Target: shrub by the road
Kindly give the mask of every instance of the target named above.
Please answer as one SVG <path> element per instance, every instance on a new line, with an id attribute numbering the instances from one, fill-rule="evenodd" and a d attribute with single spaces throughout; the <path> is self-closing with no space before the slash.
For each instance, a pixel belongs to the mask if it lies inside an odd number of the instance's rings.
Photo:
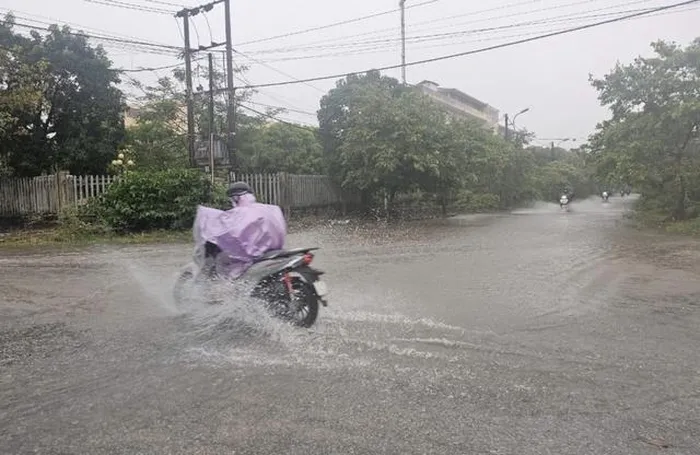
<path id="1" fill-rule="evenodd" d="M 207 176 L 198 170 L 184 169 L 174 169 L 161 171 L 138 171 L 130 173 L 111 185 L 104 194 L 94 200 L 83 209 L 83 214 L 90 216 L 116 232 L 134 232 L 161 229 L 178 229 L 187 228 L 192 225 L 198 204 L 220 205 L 222 197 L 221 190 L 213 186 Z"/>

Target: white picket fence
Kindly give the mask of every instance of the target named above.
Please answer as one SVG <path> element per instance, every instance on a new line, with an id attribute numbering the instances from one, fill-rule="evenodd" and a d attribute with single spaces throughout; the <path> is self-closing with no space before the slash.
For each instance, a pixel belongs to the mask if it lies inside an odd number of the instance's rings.
<path id="1" fill-rule="evenodd" d="M 232 173 L 229 177 L 231 182 L 239 180 L 247 182 L 252 188 L 259 202 L 278 205 L 287 209 L 294 208 L 306 208 L 338 205 L 348 202 L 353 202 L 353 198 L 349 195 L 344 193 L 327 175 L 299 175 L 283 173 L 266 174 L 244 173 Z"/>
<path id="2" fill-rule="evenodd" d="M 88 200 L 101 194 L 106 191 L 110 184 L 117 180 L 117 176 L 106 175 L 96 176 L 91 175 L 85 176 L 76 176 L 68 175 L 69 182 L 68 184 L 73 186 L 73 197 L 72 201 L 75 205 L 84 203 Z"/>
<path id="3" fill-rule="evenodd" d="M 118 178 L 114 176 L 75 176 L 64 173 L 34 177 L 0 179 L 0 216 L 19 216 L 35 214 L 55 214 L 65 207 L 84 203 L 88 200 L 104 192 L 109 185 Z"/>
<path id="4" fill-rule="evenodd" d="M 103 193 L 119 177 L 106 175 L 96 176 L 75 176 L 64 172 L 53 175 L 23 178 L 0 179 L 0 216 L 20 216 L 36 214 L 56 214 L 66 207 L 79 205 Z M 247 173 L 247 174 L 230 174 L 231 181 L 240 180 L 248 182 L 254 190 L 256 197 L 260 202 L 278 205 L 286 209 L 320 207 L 338 205 L 348 202 L 354 202 L 356 198 L 343 193 L 332 181 L 329 177 L 321 175 L 297 175 L 282 173 Z"/>

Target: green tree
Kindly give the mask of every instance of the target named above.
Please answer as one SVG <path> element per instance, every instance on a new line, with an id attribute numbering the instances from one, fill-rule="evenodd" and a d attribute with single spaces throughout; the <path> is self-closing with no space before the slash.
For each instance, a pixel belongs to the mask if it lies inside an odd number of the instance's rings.
<path id="1" fill-rule="evenodd" d="M 22 136 L 29 136 L 31 131 L 22 127 L 20 120 L 21 116 L 38 108 L 43 102 L 43 85 L 46 78 L 46 65 L 42 63 L 30 66 L 15 55 L 20 51 L 17 47 L 13 48 L 0 49 L 0 143 L 11 143 L 16 140 L 21 140 Z M 9 166 L 10 148 L 3 148 L 0 152 L 0 175 L 9 175 L 14 170 Z"/>
<path id="2" fill-rule="evenodd" d="M 133 152 L 140 168 L 153 170 L 181 168 L 189 166 L 186 120 L 184 97 L 176 88 L 176 81 L 170 78 L 160 78 L 155 86 L 144 87 L 136 82 L 132 84 L 144 93 L 140 100 L 141 104 L 138 108 L 135 124 L 127 128 L 126 143 Z"/>
<path id="3" fill-rule="evenodd" d="M 16 79 L 16 90 L 33 93 L 35 88 L 41 86 L 41 96 L 34 98 L 31 108 L 18 109 L 14 113 L 11 128 L 0 137 L 0 148 L 5 151 L 7 164 L 18 175 L 34 175 L 63 168 L 75 173 L 102 173 L 111 160 L 118 145 L 123 140 L 122 95 L 115 85 L 119 83 L 118 72 L 111 68 L 111 63 L 102 47 L 91 47 L 84 37 L 74 35 L 68 27 L 51 26 L 46 37 L 33 32 L 29 38 L 13 33 L 13 18 L 9 15 L 0 25 L 0 46 L 12 49 L 17 63 L 25 66 L 35 73 L 28 85 L 26 79 Z M 36 80 L 41 75 L 41 84 Z"/>
<path id="4" fill-rule="evenodd" d="M 700 195 L 700 86 L 700 38 L 685 48 L 661 41 L 651 44 L 656 54 L 653 58 L 637 58 L 631 65 L 619 65 L 602 79 L 592 79 L 592 84 L 598 91 L 601 104 L 611 109 L 612 119 L 600 124 L 590 143 L 589 158 L 596 166 L 601 181 L 631 183 L 641 190 L 648 205 L 664 212 L 675 219 L 685 219 Z"/>
<path id="5" fill-rule="evenodd" d="M 262 119 L 258 122 L 249 124 L 254 126 L 242 136 L 245 141 L 241 141 L 238 149 L 242 163 L 242 168 L 247 171 L 286 172 L 297 174 L 319 174 L 323 172 L 323 157 L 321 144 L 316 129 L 295 124 L 279 122 L 267 122 Z"/>
<path id="6" fill-rule="evenodd" d="M 336 83 L 336 87 L 323 96 L 320 102 L 320 108 L 318 112 L 319 131 L 325 159 L 329 174 L 340 182 L 344 181 L 344 174 L 340 148 L 346 140 L 350 120 L 353 116 L 357 117 L 364 108 L 363 104 L 367 98 L 362 93 L 373 88 L 378 92 L 385 91 L 392 95 L 405 90 L 396 79 L 380 75 L 380 71 L 370 71 L 360 75 L 350 75 Z"/>

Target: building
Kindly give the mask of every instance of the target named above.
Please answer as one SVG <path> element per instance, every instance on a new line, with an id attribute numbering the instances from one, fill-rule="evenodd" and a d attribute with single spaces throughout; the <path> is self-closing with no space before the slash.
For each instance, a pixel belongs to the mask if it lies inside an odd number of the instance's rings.
<path id="1" fill-rule="evenodd" d="M 417 86 L 423 93 L 429 96 L 451 112 L 464 118 L 471 119 L 481 123 L 486 127 L 498 134 L 499 128 L 499 111 L 490 105 L 471 96 L 457 89 L 440 87 L 437 83 L 426 80 L 419 83 Z"/>
<path id="2" fill-rule="evenodd" d="M 140 108 L 133 106 L 127 106 L 123 113 L 124 124 L 127 129 L 134 126 L 138 123 L 138 119 L 140 112 Z"/>

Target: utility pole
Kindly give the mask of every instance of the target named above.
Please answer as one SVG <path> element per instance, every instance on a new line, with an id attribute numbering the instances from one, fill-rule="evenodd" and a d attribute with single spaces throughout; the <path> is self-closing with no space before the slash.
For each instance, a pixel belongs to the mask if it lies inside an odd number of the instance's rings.
<path id="1" fill-rule="evenodd" d="M 228 126 L 227 143 L 232 170 L 235 170 L 236 163 L 234 146 L 235 128 L 235 88 L 233 84 L 233 54 L 230 18 L 231 14 L 230 0 L 213 0 L 208 3 L 194 7 L 185 8 L 176 13 L 176 17 L 183 18 L 184 24 L 185 58 L 188 134 L 188 143 L 191 165 L 196 167 L 195 152 L 195 127 L 191 61 L 193 53 L 219 47 L 225 43 L 212 42 L 209 46 L 200 46 L 196 49 L 190 49 L 189 18 L 212 10 L 215 5 L 223 3 L 225 8 L 226 54 L 227 78 L 228 87 L 227 120 Z M 211 100 L 214 90 L 210 88 L 210 114 L 213 118 L 213 100 Z M 213 86 L 212 75 L 213 75 L 211 54 L 209 58 L 210 66 L 210 86 Z M 213 121 L 208 142 L 213 143 Z"/>
<path id="2" fill-rule="evenodd" d="M 209 145 L 210 165 L 211 179 L 212 185 L 215 181 L 214 162 L 214 154 L 215 132 L 214 98 L 215 89 L 214 82 L 214 75 L 213 56 L 210 52 L 208 55 L 209 71 Z"/>
<path id="3" fill-rule="evenodd" d="M 509 116 L 506 112 L 505 117 L 505 130 L 504 137 L 506 141 L 509 139 L 508 136 L 509 130 L 508 132 L 509 126 Z"/>
<path id="4" fill-rule="evenodd" d="M 227 114 L 228 130 L 227 142 L 229 153 L 230 165 L 232 171 L 237 171 L 237 160 L 235 148 L 236 121 L 235 116 L 235 92 L 233 72 L 233 59 L 230 0 L 224 0 L 225 14 L 226 53 L 228 96 Z"/>
<path id="5" fill-rule="evenodd" d="M 187 120 L 187 136 L 188 151 L 190 166 L 195 167 L 195 135 L 194 112 L 193 99 L 192 78 L 191 57 L 192 51 L 190 45 L 189 20 L 189 10 L 185 9 L 177 13 L 177 16 L 182 17 L 184 25 L 184 50 L 186 85 L 186 98 Z"/>
<path id="6" fill-rule="evenodd" d="M 406 51 L 405 18 L 405 0 L 399 0 L 399 4 L 401 11 L 401 69 L 402 81 L 405 86 L 406 84 Z"/>

